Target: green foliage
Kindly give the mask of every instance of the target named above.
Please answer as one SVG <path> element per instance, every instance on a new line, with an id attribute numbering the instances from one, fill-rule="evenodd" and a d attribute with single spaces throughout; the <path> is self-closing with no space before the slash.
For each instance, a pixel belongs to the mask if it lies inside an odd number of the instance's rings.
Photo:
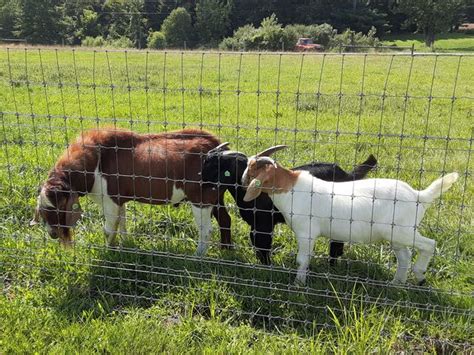
<path id="1" fill-rule="evenodd" d="M 399 11 L 400 11 L 408 16 L 406 24 L 413 24 L 417 26 L 418 31 L 423 33 L 425 37 L 425 45 L 431 47 L 435 40 L 435 35 L 442 32 L 450 30 L 453 26 L 457 25 L 461 17 L 462 12 L 461 11 L 465 5 L 465 0 L 445 0 L 441 1 L 433 0 L 400 0 L 398 5 Z"/>
<path id="2" fill-rule="evenodd" d="M 102 36 L 92 37 L 88 36 L 82 40 L 81 45 L 88 47 L 102 47 L 104 46 L 116 48 L 133 48 L 134 46 L 133 42 L 128 38 L 124 36 L 118 37 L 119 38 L 105 40 Z"/>
<path id="3" fill-rule="evenodd" d="M 81 43 L 82 46 L 91 47 L 101 47 L 105 45 L 107 43 L 106 42 L 102 36 L 93 37 L 89 36 L 88 36 L 84 38 Z"/>
<path id="4" fill-rule="evenodd" d="M 411 31 L 417 30 L 425 34 L 425 41 L 428 46 L 432 45 L 436 34 L 454 29 L 462 21 L 468 21 L 472 16 L 474 7 L 463 0 L 415 0 L 381 1 L 337 0 L 332 1 L 310 0 L 258 0 L 200 0 L 193 1 L 181 0 L 172 1 L 152 0 L 0 0 L 0 38 L 26 38 L 30 43 L 49 44 L 62 43 L 75 46 L 86 38 L 101 36 L 108 41 L 114 41 L 124 36 L 130 39 L 136 49 L 146 46 L 148 34 L 161 29 L 171 47 L 183 48 L 185 41 L 187 46 L 215 47 L 221 41 L 220 48 L 239 48 L 271 50 L 293 48 L 295 40 L 303 35 L 328 48 L 335 30 L 343 34 L 348 28 L 356 33 L 366 33 L 374 26 L 377 30 L 377 34 L 381 36 L 390 32 Z M 238 35 L 221 40 L 232 32 Z M 252 26 L 259 26 L 254 33 Z"/>
<path id="5" fill-rule="evenodd" d="M 248 25 L 241 27 L 235 31 L 233 37 L 224 39 L 220 45 L 220 49 L 251 50 L 280 50 L 289 46 L 293 46 L 295 41 L 290 32 L 285 31 L 274 14 L 262 20 L 260 27 L 256 28 L 252 25 Z"/>
<path id="6" fill-rule="evenodd" d="M 336 34 L 330 41 L 329 46 L 331 48 L 337 49 L 342 47 L 343 50 L 352 52 L 357 51 L 365 52 L 369 49 L 363 46 L 373 47 L 377 47 L 380 43 L 379 39 L 375 36 L 376 32 L 376 28 L 372 28 L 366 35 L 362 33 L 353 31 L 349 29 L 340 34 Z M 357 46 L 362 46 L 362 48 L 357 48 Z M 354 46 L 356 47 L 349 47 Z"/>
<path id="7" fill-rule="evenodd" d="M 100 32 L 99 15 L 98 13 L 90 9 L 83 9 L 82 16 L 81 14 L 77 23 L 76 34 L 78 38 L 94 37 L 99 35 Z"/>
<path id="8" fill-rule="evenodd" d="M 14 38 L 15 36 L 16 22 L 18 17 L 20 13 L 20 4 L 18 0 L 0 0 L 0 38 Z"/>
<path id="9" fill-rule="evenodd" d="M 181 7 L 174 10 L 171 13 L 164 21 L 161 27 L 161 31 L 164 35 L 166 40 L 167 45 L 173 48 L 183 48 L 185 41 L 187 46 L 190 46 L 193 32 L 192 24 L 190 15 L 186 9 Z"/>
<path id="10" fill-rule="evenodd" d="M 296 42 L 296 40 L 301 37 L 307 37 L 312 39 L 315 43 L 323 45 L 325 49 L 329 47 L 330 42 L 337 33 L 337 31 L 330 25 L 326 23 L 319 25 L 303 25 L 299 24 L 286 26 L 285 29 L 292 37 L 292 47 Z"/>
<path id="11" fill-rule="evenodd" d="M 18 30 L 16 34 L 18 37 L 23 38 L 32 43 L 51 44 L 60 43 L 62 39 L 61 36 L 63 29 L 61 23 L 61 14 L 59 5 L 59 1 L 43 0 L 20 0 L 20 10 L 17 24 Z"/>
<path id="12" fill-rule="evenodd" d="M 258 48 L 269 50 L 277 50 L 282 48 L 282 43 L 284 40 L 284 31 L 275 14 L 270 15 L 272 16 L 266 18 L 262 20 L 261 24 L 254 38 L 255 43 Z"/>
<path id="13" fill-rule="evenodd" d="M 197 0 L 195 12 L 196 13 L 195 28 L 199 43 L 205 45 L 216 46 L 219 40 L 221 40 L 226 34 L 230 25 L 230 15 L 232 8 L 233 0 Z"/>
<path id="14" fill-rule="evenodd" d="M 237 29 L 234 33 L 233 37 L 225 38 L 220 44 L 218 48 L 228 50 L 247 50 L 254 49 L 254 38 L 257 33 L 257 29 L 252 25 L 246 25 Z"/>
<path id="15" fill-rule="evenodd" d="M 244 26 L 235 31 L 233 37 L 224 39 L 220 45 L 221 49 L 229 50 L 233 49 L 238 50 L 279 50 L 281 49 L 292 50 L 295 45 L 298 38 L 303 37 L 313 38 L 314 43 L 321 44 L 326 49 L 339 48 L 343 45 L 366 46 L 377 46 L 379 41 L 375 34 L 377 29 L 373 28 L 366 34 L 349 30 L 349 29 L 340 34 L 329 24 L 315 25 L 290 25 L 283 28 L 278 22 L 275 15 L 273 15 L 263 20 L 260 27 L 256 28 L 250 25 Z"/>
<path id="16" fill-rule="evenodd" d="M 333 1 L 329 4 L 330 16 L 330 24 L 340 31 L 343 31 L 349 28 L 357 32 L 367 33 L 372 27 L 376 28 L 378 32 L 383 33 L 388 30 L 390 26 L 387 22 L 387 16 L 386 12 L 390 12 L 390 7 L 383 9 L 377 6 L 377 2 L 350 0 L 344 0 L 340 1 Z M 396 0 L 387 0 L 391 2 Z"/>
<path id="17" fill-rule="evenodd" d="M 144 7 L 144 0 L 107 0 L 103 6 L 105 16 L 108 23 L 107 30 L 104 34 L 110 42 L 115 41 L 119 43 L 125 44 L 125 40 L 121 39 L 124 35 L 132 42 L 132 46 L 139 48 L 144 46 L 146 38 L 146 19 L 142 15 Z"/>
<path id="18" fill-rule="evenodd" d="M 133 48 L 134 46 L 134 44 L 132 40 L 125 36 L 120 36 L 120 37 L 113 39 L 108 40 L 107 43 L 108 46 L 116 48 Z"/>
<path id="19" fill-rule="evenodd" d="M 163 33 L 159 31 L 155 31 L 155 32 L 150 33 L 147 39 L 147 48 L 154 49 L 162 49 L 166 47 L 166 41 L 165 37 Z"/>

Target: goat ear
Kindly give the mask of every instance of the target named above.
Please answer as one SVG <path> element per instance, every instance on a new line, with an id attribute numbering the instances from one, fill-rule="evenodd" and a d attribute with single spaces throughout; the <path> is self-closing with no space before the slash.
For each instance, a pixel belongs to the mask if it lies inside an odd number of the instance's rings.
<path id="1" fill-rule="evenodd" d="M 39 217 L 39 212 L 38 208 L 35 208 L 34 215 L 32 219 L 29 223 L 30 226 L 33 226 L 38 224 L 39 223 L 40 215 Z"/>
<path id="2" fill-rule="evenodd" d="M 247 188 L 246 193 L 243 199 L 244 201 L 248 202 L 253 200 L 257 198 L 261 193 L 262 192 L 261 187 L 262 183 L 261 182 L 258 178 L 254 178 L 250 183 Z"/>
<path id="3" fill-rule="evenodd" d="M 77 193 L 72 193 L 69 197 L 66 202 L 65 211 L 66 215 L 65 222 L 66 226 L 70 227 L 74 227 L 77 223 L 77 221 L 81 218 L 82 214 L 82 210 L 79 203 L 79 197 Z"/>

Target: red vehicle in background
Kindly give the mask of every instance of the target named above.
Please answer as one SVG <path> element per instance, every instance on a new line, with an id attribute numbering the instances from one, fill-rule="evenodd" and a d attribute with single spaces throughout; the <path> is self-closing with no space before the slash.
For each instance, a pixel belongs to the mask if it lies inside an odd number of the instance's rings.
<path id="1" fill-rule="evenodd" d="M 299 38 L 295 46 L 295 51 L 301 51 L 299 52 L 310 51 L 321 51 L 323 50 L 323 46 L 319 44 L 315 44 L 311 38 Z"/>

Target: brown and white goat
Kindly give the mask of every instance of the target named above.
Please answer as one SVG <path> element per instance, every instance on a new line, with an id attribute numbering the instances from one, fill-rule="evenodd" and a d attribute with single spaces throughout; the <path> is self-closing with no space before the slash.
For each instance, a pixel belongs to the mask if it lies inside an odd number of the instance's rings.
<path id="1" fill-rule="evenodd" d="M 193 214 L 200 233 L 200 239 L 196 253 L 202 255 L 206 253 L 211 232 L 211 213 L 217 218 L 221 231 L 221 243 L 227 246 L 231 244 L 230 231 L 231 220 L 224 206 L 223 195 L 215 188 L 202 188 L 200 175 L 203 155 L 220 144 L 219 139 L 207 131 L 188 129 L 174 132 L 154 134 L 139 134 L 128 131 L 113 129 L 109 130 L 93 130 L 83 133 L 68 148 L 59 159 L 41 188 L 37 201 L 35 216 L 31 224 L 37 223 L 41 217 L 45 223 L 51 237 L 60 240 L 64 245 L 72 242 L 71 230 L 76 224 L 82 213 L 79 203 L 79 197 L 87 195 L 102 208 L 105 218 L 105 232 L 108 245 L 115 245 L 117 232 L 125 233 L 125 203 L 132 200 L 149 204 L 176 204 L 184 200 L 191 201 Z"/>
<path id="2" fill-rule="evenodd" d="M 435 241 L 420 234 L 418 227 L 426 210 L 432 202 L 451 187 L 460 176 L 456 173 L 450 173 L 436 180 L 424 190 L 417 191 L 403 181 L 392 179 L 369 179 L 335 183 L 321 180 L 304 171 L 292 171 L 284 168 L 267 156 L 286 146 L 276 146 L 250 158 L 242 179 L 243 185 L 248 187 L 243 201 L 251 201 L 263 192 L 268 194 L 296 235 L 298 246 L 297 261 L 298 265 L 297 282 L 304 285 L 316 237 L 323 235 L 335 241 L 369 244 L 379 241 L 389 241 L 399 261 L 393 283 L 405 283 L 411 262 L 411 247 L 417 248 L 418 256 L 413 266 L 413 271 L 417 282 L 421 284 L 425 282 L 425 273 L 435 250 Z"/>

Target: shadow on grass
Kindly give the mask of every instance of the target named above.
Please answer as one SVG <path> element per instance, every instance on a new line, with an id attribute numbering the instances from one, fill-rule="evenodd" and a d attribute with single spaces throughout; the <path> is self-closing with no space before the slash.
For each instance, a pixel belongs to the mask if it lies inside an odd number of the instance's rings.
<path id="1" fill-rule="evenodd" d="M 178 250 L 161 252 L 139 249 L 133 243 L 126 248 L 110 249 L 101 247 L 92 262 L 89 281 L 87 287 L 70 286 L 61 307 L 67 315 L 73 317 L 84 312 L 92 314 L 101 314 L 133 307 L 163 306 L 179 315 L 196 314 L 211 318 L 218 317 L 237 322 L 248 322 L 256 327 L 268 330 L 292 329 L 307 335 L 317 327 L 331 326 L 333 321 L 329 308 L 337 315 L 354 306 L 361 311 L 371 305 L 382 309 L 391 308 L 393 315 L 415 324 L 422 323 L 451 324 L 450 318 L 470 313 L 461 296 L 452 295 L 440 290 L 410 286 L 393 286 L 383 280 L 392 278 L 387 269 L 378 265 L 352 261 L 339 261 L 336 267 L 329 267 L 326 259 L 314 260 L 306 288 L 293 285 L 294 271 L 290 269 L 249 264 L 239 259 L 238 252 L 234 252 L 233 259 L 225 260 L 184 255 Z"/>

